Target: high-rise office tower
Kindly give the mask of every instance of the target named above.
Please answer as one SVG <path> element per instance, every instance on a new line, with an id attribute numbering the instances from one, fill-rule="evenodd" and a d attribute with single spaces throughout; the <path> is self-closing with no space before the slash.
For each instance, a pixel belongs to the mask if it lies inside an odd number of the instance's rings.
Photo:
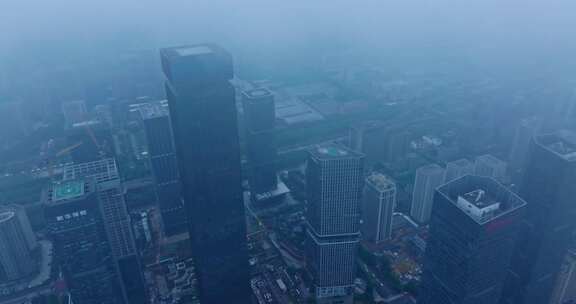
<path id="1" fill-rule="evenodd" d="M 572 303 L 569 301 L 576 301 L 576 251 L 570 249 L 567 254 L 564 262 L 556 281 L 554 291 L 549 304 L 567 304 Z"/>
<path id="2" fill-rule="evenodd" d="M 371 242 L 378 243 L 390 239 L 392 232 L 392 225 L 393 215 L 396 204 L 396 186 L 393 180 L 383 174 L 377 173 L 373 173 L 366 178 L 362 201 L 362 223 L 361 230 L 363 239 Z"/>
<path id="3" fill-rule="evenodd" d="M 63 181 L 70 181 L 81 179 L 93 179 L 96 183 L 96 195 L 101 209 L 108 241 L 112 251 L 112 256 L 117 265 L 121 281 L 121 287 L 128 304 L 146 303 L 145 289 L 142 271 L 131 227 L 131 223 L 124 196 L 124 189 L 122 185 L 115 160 L 111 158 L 102 160 L 65 166 Z"/>
<path id="4" fill-rule="evenodd" d="M 245 116 L 247 149 L 247 155 L 249 163 L 249 182 L 253 198 L 257 199 L 263 194 L 277 189 L 276 162 L 277 153 L 274 138 L 275 116 L 275 112 L 274 95 L 269 90 L 262 88 L 258 88 L 242 92 L 243 106 Z"/>
<path id="5" fill-rule="evenodd" d="M 446 171 L 445 182 L 448 182 L 466 175 L 474 175 L 474 164 L 467 159 L 460 159 L 455 161 L 447 163 L 446 166 Z"/>
<path id="6" fill-rule="evenodd" d="M 154 177 L 158 202 L 161 213 L 164 231 L 165 235 L 170 236 L 187 231 L 186 216 L 183 203 L 181 197 L 181 187 L 178 170 L 178 166 L 176 154 L 174 146 L 172 132 L 168 110 L 162 103 L 144 103 L 138 107 L 141 117 L 147 140 L 150 164 Z"/>
<path id="7" fill-rule="evenodd" d="M 520 198 L 491 178 L 468 175 L 459 179 L 454 180 L 438 188 L 434 197 L 435 201 L 430 222 L 430 234 L 427 244 L 424 260 L 424 270 L 418 304 L 497 304 L 504 284 L 506 273 L 521 224 L 523 213 L 526 203 Z"/>
<path id="8" fill-rule="evenodd" d="M 420 224 L 424 224 L 428 222 L 430 218 L 434 201 L 433 198 L 435 189 L 444 183 L 445 175 L 445 170 L 437 164 L 430 164 L 417 169 L 416 174 L 411 207 L 410 212 L 410 216 Z"/>
<path id="9" fill-rule="evenodd" d="M 476 157 L 475 164 L 474 175 L 488 177 L 490 177 L 500 182 L 505 181 L 506 177 L 507 163 L 489 154 Z"/>
<path id="10" fill-rule="evenodd" d="M 230 82 L 233 76 L 232 58 L 226 51 L 216 45 L 196 45 L 161 49 L 161 58 L 163 70 L 166 77 L 166 88 L 182 183 L 182 194 L 189 223 L 189 230 L 196 267 L 200 302 L 206 304 L 237 303 L 242 304 L 251 303 L 251 291 L 249 285 L 249 271 L 247 249 L 246 228 L 241 181 L 240 152 L 234 89 Z"/>
<path id="11" fill-rule="evenodd" d="M 314 285 L 314 294 L 318 303 L 352 303 L 356 264 L 355 257 L 360 234 L 359 229 L 359 215 L 363 182 L 363 155 L 336 145 L 326 145 L 312 149 L 309 155 L 306 172 L 308 193 L 306 263 Z"/>
<path id="12" fill-rule="evenodd" d="M 576 194 L 576 142 L 574 134 L 561 132 L 553 134 L 538 136 L 532 140 L 530 152 L 524 173 L 524 177 L 519 190 L 520 196 L 528 202 L 526 224 L 522 231 L 516 246 L 515 254 L 513 258 L 502 303 L 511 304 L 544 304 L 550 301 L 555 282 L 570 243 L 576 224 L 576 205 L 574 201 Z"/>
<path id="13" fill-rule="evenodd" d="M 31 229 L 28 223 L 26 227 L 17 214 L 17 211 L 9 208 L 3 208 L 0 212 L 0 283 L 24 278 L 34 273 L 38 267 L 36 262 L 32 257 L 32 251 L 36 248 L 32 246 L 36 243 L 31 243 L 27 234 L 26 229 Z"/>
<path id="14" fill-rule="evenodd" d="M 75 302 L 90 304 L 121 304 L 125 303 L 118 273 L 106 231 L 104 220 L 98 198 L 96 181 L 90 180 L 70 180 L 65 182 L 52 184 L 45 192 L 43 200 L 48 234 L 53 241 L 55 252 L 55 261 L 63 273 L 69 290 Z"/>
<path id="15" fill-rule="evenodd" d="M 540 120 L 534 117 L 531 118 L 523 119 L 520 123 L 516 130 L 513 141 L 509 156 L 509 161 L 510 167 L 513 171 L 517 171 L 522 170 L 527 158 L 529 150 L 532 137 L 537 133 L 540 128 L 541 124 Z"/>

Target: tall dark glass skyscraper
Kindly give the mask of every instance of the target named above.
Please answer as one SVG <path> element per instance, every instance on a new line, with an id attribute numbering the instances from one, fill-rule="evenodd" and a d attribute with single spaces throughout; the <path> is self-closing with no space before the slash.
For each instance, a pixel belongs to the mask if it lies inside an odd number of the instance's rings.
<path id="1" fill-rule="evenodd" d="M 114 260 L 112 249 L 108 240 L 104 219 L 98 197 L 96 180 L 92 179 L 83 180 L 79 179 L 54 184 L 44 193 L 44 207 L 48 233 L 54 244 L 56 264 L 63 273 L 68 287 L 75 302 L 90 304 L 120 304 L 125 303 L 118 273 Z"/>
<path id="2" fill-rule="evenodd" d="M 240 151 L 234 89 L 230 82 L 233 76 L 232 58 L 226 51 L 215 45 L 194 45 L 161 50 L 162 67 L 167 80 L 166 87 L 179 164 L 185 207 L 189 221 L 189 229 L 198 278 L 198 286 L 201 304 L 243 303 L 251 303 L 251 293 L 249 285 L 249 271 L 246 240 L 246 229 L 241 182 Z"/>
<path id="3" fill-rule="evenodd" d="M 576 225 L 576 139 L 574 135 L 562 132 L 556 134 L 537 136 L 532 141 L 522 183 L 520 187 L 520 194 L 528 203 L 526 222 L 516 247 L 502 303 L 509 304 L 542 304 L 549 303 L 554 286 Z"/>
<path id="4" fill-rule="evenodd" d="M 363 174 L 363 155 L 336 145 L 326 145 L 311 149 L 307 165 L 307 182 L 308 192 L 306 262 L 314 284 L 314 294 L 318 303 L 353 303 L 353 290 L 356 267 L 356 253 L 360 235 L 360 206 L 364 179 Z"/>
<path id="5" fill-rule="evenodd" d="M 430 223 L 430 233 L 425 254 L 422 286 L 418 304 L 497 304 L 499 299 L 506 275 L 506 269 L 509 264 L 522 219 L 526 203 L 519 197 L 491 178 L 468 175 L 445 184 L 436 190 Z"/>
<path id="6" fill-rule="evenodd" d="M 141 117 L 147 140 L 149 157 L 151 167 L 155 183 L 158 202 L 161 213 L 164 231 L 165 235 L 170 236 L 187 231 L 186 216 L 181 197 L 181 186 L 178 171 L 178 164 L 173 139 L 168 109 L 160 102 L 142 104 L 138 107 Z"/>
<path id="7" fill-rule="evenodd" d="M 247 149 L 247 153 L 249 164 L 249 177 L 250 187 L 253 198 L 257 199 L 266 193 L 275 190 L 277 186 L 276 167 L 276 158 L 277 154 L 274 137 L 275 117 L 275 107 L 273 94 L 269 90 L 262 88 L 242 91 L 243 107 L 245 115 Z"/>

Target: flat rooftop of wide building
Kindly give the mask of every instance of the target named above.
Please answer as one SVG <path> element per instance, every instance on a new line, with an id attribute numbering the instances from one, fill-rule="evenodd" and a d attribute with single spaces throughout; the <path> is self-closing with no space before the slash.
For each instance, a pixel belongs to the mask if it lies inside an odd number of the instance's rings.
<path id="1" fill-rule="evenodd" d="M 98 183 L 106 182 L 107 181 L 116 180 L 120 178 L 117 165 L 114 158 L 108 158 L 104 159 L 90 162 L 68 165 L 64 169 L 64 173 L 63 180 L 67 181 L 76 179 L 81 178 L 92 178 Z"/>
<path id="2" fill-rule="evenodd" d="M 76 180 L 74 181 L 69 181 L 54 185 L 52 193 L 52 202 L 56 202 L 64 200 L 68 200 L 83 196 L 85 192 L 84 191 L 84 181 L 80 180 Z"/>
<path id="3" fill-rule="evenodd" d="M 315 147 L 310 150 L 311 155 L 319 159 L 334 159 L 355 158 L 362 157 L 362 154 L 336 144 L 325 144 L 327 145 L 322 145 Z"/>
<path id="4" fill-rule="evenodd" d="M 492 195 L 483 189 L 480 188 L 469 192 L 462 195 L 460 196 L 475 206 L 480 209 L 482 209 L 493 205 L 499 203 Z"/>
<path id="5" fill-rule="evenodd" d="M 563 158 L 569 161 L 576 161 L 576 134 L 567 131 L 565 132 L 559 132 L 554 134 L 544 135 L 537 137 L 537 141 L 544 147 L 550 151 Z"/>
<path id="6" fill-rule="evenodd" d="M 526 202 L 517 195 L 495 180 L 489 177 L 468 175 L 459 178 L 445 184 L 437 189 L 438 193 L 442 195 L 461 210 L 465 214 L 481 225 L 488 223 L 502 216 L 525 206 Z M 478 210 L 470 210 L 466 209 L 459 203 L 462 199 L 473 205 Z M 480 212 L 481 216 L 476 215 L 474 211 Z"/>

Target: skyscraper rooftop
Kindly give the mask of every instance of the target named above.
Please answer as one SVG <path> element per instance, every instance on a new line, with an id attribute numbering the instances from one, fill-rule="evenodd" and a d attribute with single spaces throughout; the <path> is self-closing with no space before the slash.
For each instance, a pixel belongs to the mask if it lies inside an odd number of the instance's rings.
<path id="1" fill-rule="evenodd" d="M 537 142 L 544 147 L 550 151 L 563 158 L 569 161 L 576 161 L 576 134 L 569 132 L 560 132 L 555 134 L 543 135 L 536 138 Z"/>
<path id="2" fill-rule="evenodd" d="M 323 160 L 332 159 L 338 159 L 355 157 L 362 156 L 362 154 L 351 150 L 342 146 L 334 144 L 328 144 L 326 145 L 321 145 L 314 148 L 310 150 L 311 155 L 315 158 Z"/>
<path id="3" fill-rule="evenodd" d="M 480 225 L 483 225 L 505 214 L 513 211 L 526 205 L 525 201 L 492 178 L 486 177 L 467 175 L 446 184 L 438 188 L 438 192 L 445 197 Z"/>

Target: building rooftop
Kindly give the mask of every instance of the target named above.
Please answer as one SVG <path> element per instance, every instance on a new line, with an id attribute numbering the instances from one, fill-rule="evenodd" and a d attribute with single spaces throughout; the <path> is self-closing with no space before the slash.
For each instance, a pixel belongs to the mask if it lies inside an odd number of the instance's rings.
<path id="1" fill-rule="evenodd" d="M 165 117 L 169 116 L 167 104 L 165 101 L 157 101 L 153 102 L 143 103 L 129 105 L 131 107 L 130 111 L 137 111 L 140 115 L 143 120 L 151 119 L 161 117 Z"/>
<path id="2" fill-rule="evenodd" d="M 503 161 L 490 154 L 487 154 L 479 156 L 475 159 L 493 165 L 500 165 L 505 162 L 503 162 Z"/>
<path id="3" fill-rule="evenodd" d="M 461 159 L 454 161 L 449 163 L 449 164 L 454 165 L 460 167 L 468 167 L 473 166 L 473 164 L 470 160 L 466 159 Z"/>
<path id="4" fill-rule="evenodd" d="M 569 161 L 576 161 L 576 134 L 566 131 L 564 132 L 560 132 L 553 134 L 539 136 L 537 140 L 541 145 L 550 151 Z"/>
<path id="5" fill-rule="evenodd" d="M 425 174 L 434 174 L 444 170 L 442 167 L 437 164 L 430 164 L 421 167 L 417 169 L 418 173 Z"/>
<path id="6" fill-rule="evenodd" d="M 74 180 L 80 178 L 94 178 L 97 183 L 101 183 L 107 181 L 119 179 L 119 175 L 117 166 L 114 158 L 108 158 L 106 159 L 89 162 L 77 164 L 69 165 L 64 168 L 64 173 L 63 180 L 65 181 Z"/>
<path id="7" fill-rule="evenodd" d="M 266 88 L 255 88 L 257 89 L 252 89 L 243 91 L 242 94 L 245 98 L 250 99 L 254 99 L 258 100 L 265 97 L 269 97 L 274 96 L 272 92 Z"/>
<path id="8" fill-rule="evenodd" d="M 13 211 L 5 211 L 1 213 L 0 214 L 0 223 L 4 222 L 12 218 L 15 214 Z"/>
<path id="9" fill-rule="evenodd" d="M 324 145 L 320 145 L 315 147 L 310 150 L 311 155 L 316 158 L 321 159 L 336 159 L 353 158 L 362 157 L 362 154 L 351 150 L 345 147 L 339 145 L 333 144 L 326 144 Z"/>
<path id="10" fill-rule="evenodd" d="M 192 56 L 208 54 L 212 53 L 213 51 L 211 48 L 205 45 L 197 45 L 199 46 L 181 47 L 175 48 L 174 51 L 180 56 Z"/>
<path id="11" fill-rule="evenodd" d="M 490 177 L 486 177 L 467 175 L 466 176 L 456 179 L 438 188 L 438 193 L 446 198 L 476 222 L 481 225 L 486 224 L 502 216 L 525 206 L 527 203 L 514 193 Z"/>
<path id="12" fill-rule="evenodd" d="M 84 194 L 84 182 L 80 180 L 73 181 L 69 181 L 62 183 L 54 185 L 52 196 L 52 201 L 56 202 L 59 201 L 71 199 L 75 198 L 80 197 Z"/>
<path id="13" fill-rule="evenodd" d="M 395 188 L 395 182 L 389 177 L 383 174 L 379 173 L 373 173 L 366 178 L 366 182 L 372 186 L 376 189 L 381 192 L 394 188 Z"/>

